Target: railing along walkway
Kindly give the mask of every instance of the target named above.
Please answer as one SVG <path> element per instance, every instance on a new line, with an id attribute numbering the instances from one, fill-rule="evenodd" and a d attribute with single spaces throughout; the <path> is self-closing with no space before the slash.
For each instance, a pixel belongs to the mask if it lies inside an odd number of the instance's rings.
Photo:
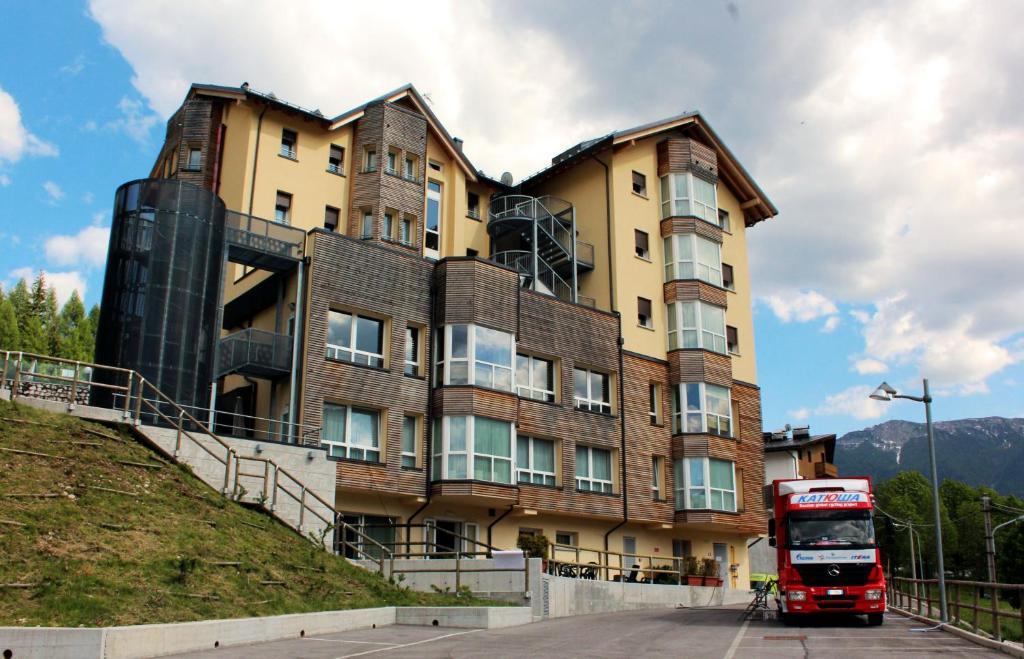
<path id="1" fill-rule="evenodd" d="M 1020 625 L 1017 641 L 1024 633 L 1024 584 L 1010 584 L 947 579 L 947 611 L 951 621 L 976 633 L 990 634 L 997 642 L 1004 639 L 1004 622 L 1016 620 Z M 939 615 L 940 605 L 937 589 L 937 579 L 918 579 L 899 577 L 888 577 L 888 596 L 889 604 L 926 618 L 935 618 Z M 1002 608 L 999 603 L 1003 591 L 1016 592 L 1016 601 L 1020 603 L 1016 610 Z M 979 619 L 979 614 L 987 616 L 988 620 Z M 965 611 L 970 613 L 970 620 L 966 620 Z"/>

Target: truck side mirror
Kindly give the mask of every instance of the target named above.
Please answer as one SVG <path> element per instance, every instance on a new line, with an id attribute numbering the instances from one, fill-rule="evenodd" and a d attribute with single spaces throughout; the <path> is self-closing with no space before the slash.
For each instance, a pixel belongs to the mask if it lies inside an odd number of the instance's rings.
<path id="1" fill-rule="evenodd" d="M 776 520 L 772 518 L 768 520 L 768 544 L 773 547 L 777 546 L 776 535 Z"/>

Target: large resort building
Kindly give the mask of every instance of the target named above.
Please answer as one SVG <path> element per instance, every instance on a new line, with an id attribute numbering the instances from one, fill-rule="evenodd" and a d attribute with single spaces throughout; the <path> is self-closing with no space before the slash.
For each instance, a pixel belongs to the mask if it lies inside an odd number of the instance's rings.
<path id="1" fill-rule="evenodd" d="M 121 186 L 115 227 L 104 295 L 104 315 L 122 329 L 102 337 L 98 353 L 112 359 L 153 327 L 198 323 L 163 336 L 161 375 L 148 376 L 182 404 L 215 409 L 217 431 L 258 441 L 303 444 L 336 462 L 335 505 L 347 521 L 383 541 L 429 542 L 459 550 L 466 536 L 500 548 L 515 548 L 519 534 L 543 534 L 553 542 L 640 556 L 718 558 L 727 587 L 748 587 L 747 541 L 764 531 L 764 447 L 756 370 L 746 233 L 778 211 L 699 113 L 688 113 L 585 141 L 554 157 L 550 166 L 520 182 L 487 177 L 475 167 L 411 84 L 333 118 L 247 88 L 195 84 L 168 123 L 166 139 L 147 181 Z M 131 282 L 153 277 L 117 265 L 119 245 L 137 245 L 145 239 L 146 194 L 183 208 L 197 204 L 223 215 L 223 251 L 212 234 L 161 256 L 174 268 L 191 259 L 208 280 L 192 309 L 156 309 L 131 300 Z"/>

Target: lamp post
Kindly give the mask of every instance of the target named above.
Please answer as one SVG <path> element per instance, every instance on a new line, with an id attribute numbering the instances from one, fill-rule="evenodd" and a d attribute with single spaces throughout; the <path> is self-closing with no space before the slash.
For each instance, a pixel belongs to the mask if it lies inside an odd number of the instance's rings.
<path id="1" fill-rule="evenodd" d="M 944 567 L 939 491 L 939 487 L 935 453 L 935 446 L 931 410 L 932 397 L 930 396 L 928 380 L 924 378 L 923 383 L 923 396 L 899 395 L 895 389 L 883 381 L 879 386 L 869 397 L 874 400 L 889 401 L 896 399 L 905 399 L 924 403 L 925 407 L 927 435 L 930 460 L 935 526 L 940 609 L 941 623 L 948 623 Z"/>

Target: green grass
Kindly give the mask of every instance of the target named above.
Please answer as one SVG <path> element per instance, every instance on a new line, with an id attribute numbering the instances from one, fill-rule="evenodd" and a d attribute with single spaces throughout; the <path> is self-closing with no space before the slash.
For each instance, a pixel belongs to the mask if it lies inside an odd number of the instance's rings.
<path id="1" fill-rule="evenodd" d="M 399 605 L 448 605 L 495 604 L 474 598 L 410 592 L 326 552 L 267 515 L 226 500 L 181 467 L 166 461 L 126 432 L 67 416 L 51 414 L 0 401 L 0 416 L 21 421 L 0 420 L 0 449 L 45 453 L 54 458 L 0 450 L 0 625 L 99 626 L 183 621 Z M 101 438 L 85 431 L 90 429 L 117 436 L 117 440 Z M 46 494 L 52 497 L 9 497 L 13 494 Z M 129 465 L 124 462 L 160 465 L 153 469 Z M 235 562 L 241 565 L 215 565 L 219 562 Z"/>
<path id="2" fill-rule="evenodd" d="M 947 602 L 948 612 L 951 619 L 956 615 L 957 611 L 955 600 L 966 606 L 962 606 L 959 611 L 960 627 L 973 632 L 974 611 L 966 607 L 974 605 L 974 591 L 963 586 L 958 593 L 954 586 L 947 584 Z M 1004 640 L 1021 641 L 1022 637 L 1021 612 L 1004 599 L 999 600 L 999 610 L 1008 614 L 1000 616 L 1001 632 Z M 989 634 L 995 633 L 991 612 L 991 603 L 985 590 L 979 598 L 978 627 Z M 938 611 L 938 587 L 930 584 L 929 589 L 934 609 Z M 916 602 L 909 607 L 913 612 L 917 611 Z M 922 610 L 927 605 L 923 603 Z M 909 584 L 906 588 L 913 588 Z M 937 614 L 933 617 L 938 618 Z"/>

